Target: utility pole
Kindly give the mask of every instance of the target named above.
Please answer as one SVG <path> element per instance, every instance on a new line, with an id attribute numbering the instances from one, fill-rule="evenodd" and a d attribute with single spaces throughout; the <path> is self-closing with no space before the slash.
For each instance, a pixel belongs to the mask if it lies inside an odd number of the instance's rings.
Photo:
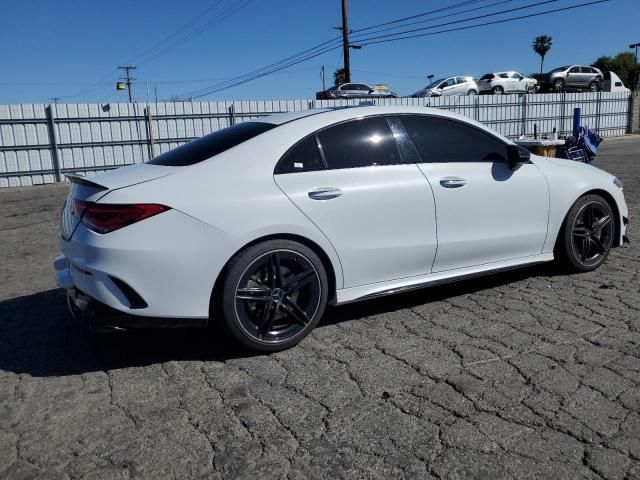
<path id="1" fill-rule="evenodd" d="M 125 77 L 121 77 L 121 79 L 125 81 L 127 85 L 129 101 L 129 103 L 132 103 L 132 95 L 131 88 L 132 82 L 137 79 L 130 76 L 130 72 L 131 70 L 135 70 L 137 68 L 134 66 L 118 66 L 118 69 L 124 70 L 125 72 Z"/>
<path id="2" fill-rule="evenodd" d="M 52 100 L 55 102 L 53 103 L 57 105 L 58 101 L 61 98 L 59 97 L 51 97 L 51 101 Z"/>
<path id="3" fill-rule="evenodd" d="M 322 88 L 323 91 L 326 90 L 325 81 L 325 67 L 326 66 L 322 65 L 321 70 Z"/>
<path id="4" fill-rule="evenodd" d="M 633 44 L 629 45 L 630 50 L 635 48 L 635 52 L 634 71 L 633 80 L 632 91 L 636 91 L 637 90 L 638 80 L 637 76 L 638 54 L 638 47 L 640 47 L 640 43 L 635 43 L 637 44 Z"/>
<path id="5" fill-rule="evenodd" d="M 351 82 L 350 73 L 350 61 L 349 54 L 350 56 L 349 41 L 349 32 L 347 18 L 347 0 L 342 0 L 342 24 L 343 46 L 344 68 L 345 82 Z"/>

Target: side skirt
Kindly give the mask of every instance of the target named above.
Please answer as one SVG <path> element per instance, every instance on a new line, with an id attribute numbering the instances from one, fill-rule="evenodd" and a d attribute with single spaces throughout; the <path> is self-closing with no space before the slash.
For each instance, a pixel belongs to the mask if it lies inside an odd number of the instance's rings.
<path id="1" fill-rule="evenodd" d="M 419 289 L 425 288 L 467 279 L 501 272 L 541 263 L 553 261 L 554 257 L 552 252 L 511 260 L 453 270 L 434 273 L 419 276 L 343 289 L 337 291 L 335 304 L 343 304 Z"/>

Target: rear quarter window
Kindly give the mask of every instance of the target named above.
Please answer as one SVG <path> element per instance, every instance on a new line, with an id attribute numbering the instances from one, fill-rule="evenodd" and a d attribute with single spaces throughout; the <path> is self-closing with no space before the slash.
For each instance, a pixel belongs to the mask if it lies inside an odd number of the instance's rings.
<path id="1" fill-rule="evenodd" d="M 265 132 L 276 127 L 276 125 L 262 122 L 244 122 L 212 133 L 187 143 L 179 147 L 158 156 L 145 163 L 157 165 L 172 166 L 186 166 L 196 164 L 213 157 Z"/>

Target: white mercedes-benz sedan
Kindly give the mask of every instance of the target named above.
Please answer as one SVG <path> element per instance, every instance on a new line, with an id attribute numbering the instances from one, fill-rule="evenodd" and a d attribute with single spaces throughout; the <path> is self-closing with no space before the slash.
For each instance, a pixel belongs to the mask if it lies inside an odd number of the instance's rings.
<path id="1" fill-rule="evenodd" d="M 142 163 L 92 177 L 70 176 L 70 191 L 61 215 L 60 242 L 63 255 L 54 260 L 58 285 L 67 290 L 71 313 L 103 328 L 222 324 L 233 338 L 254 350 L 273 351 L 291 347 L 305 337 L 320 320 L 328 304 L 341 304 L 556 259 L 575 271 L 591 271 L 603 263 L 612 248 L 625 243 L 628 211 L 619 179 L 586 163 L 534 156 L 501 135 L 468 118 L 429 108 L 369 106 L 279 114 L 249 121 L 210 134 Z"/>

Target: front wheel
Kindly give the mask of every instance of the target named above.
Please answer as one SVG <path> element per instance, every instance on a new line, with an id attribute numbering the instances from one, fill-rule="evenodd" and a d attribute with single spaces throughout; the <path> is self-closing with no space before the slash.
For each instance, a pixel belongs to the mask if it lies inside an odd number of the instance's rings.
<path id="1" fill-rule="evenodd" d="M 592 81 L 589 85 L 589 90 L 592 92 L 596 92 L 600 90 L 600 86 L 598 82 L 596 81 Z"/>
<path id="2" fill-rule="evenodd" d="M 502 94 L 504 93 L 504 89 L 502 87 L 498 86 L 494 87 L 493 86 L 492 93 L 495 94 Z"/>
<path id="3" fill-rule="evenodd" d="M 478 92 L 475 90 L 472 89 L 467 92 L 467 95 L 472 96 L 478 95 Z"/>
<path id="4" fill-rule="evenodd" d="M 224 323 L 231 335 L 242 344 L 254 350 L 267 352 L 287 349 L 300 342 L 316 326 L 323 314 L 328 300 L 328 278 L 322 262 L 314 251 L 302 244 L 288 240 L 270 240 L 250 247 L 240 253 L 230 262 L 222 289 L 221 307 Z"/>
<path id="5" fill-rule="evenodd" d="M 615 232 L 614 218 L 611 206 L 605 199 L 598 195 L 588 195 L 579 199 L 572 207 L 568 213 L 556 246 L 556 251 L 559 261 L 575 271 L 584 272 L 595 270 L 606 260 L 612 246 Z"/>

